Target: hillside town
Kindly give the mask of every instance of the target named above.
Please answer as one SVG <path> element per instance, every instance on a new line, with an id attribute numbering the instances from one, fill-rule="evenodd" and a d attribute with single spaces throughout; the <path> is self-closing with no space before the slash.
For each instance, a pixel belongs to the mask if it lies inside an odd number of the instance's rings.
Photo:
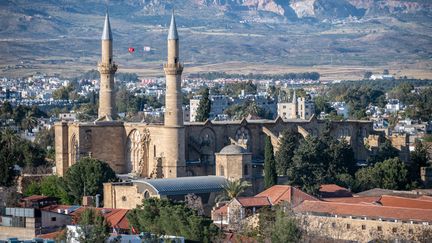
<path id="1" fill-rule="evenodd" d="M 183 77 L 184 65 L 181 61 L 180 42 L 174 11 L 171 16 L 167 37 L 167 57 L 159 78 L 141 78 L 132 73 L 120 73 L 113 52 L 114 39 L 107 11 L 101 37 L 101 57 L 96 69 L 75 78 L 52 77 L 41 73 L 19 79 L 2 77 L 0 99 L 0 242 L 359 242 L 430 242 L 432 238 L 432 80 L 396 77 L 386 69 L 381 73 L 366 72 L 362 81 L 321 80 L 318 72 L 275 74 L 198 73 Z"/>

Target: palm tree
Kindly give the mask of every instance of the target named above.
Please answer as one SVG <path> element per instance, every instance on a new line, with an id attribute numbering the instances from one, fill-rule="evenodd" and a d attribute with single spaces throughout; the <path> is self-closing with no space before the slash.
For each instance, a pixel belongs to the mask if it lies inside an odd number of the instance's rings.
<path id="1" fill-rule="evenodd" d="M 37 119 L 34 117 L 32 112 L 28 112 L 22 122 L 22 125 L 23 129 L 27 129 L 30 133 L 32 129 L 37 126 Z"/>
<path id="2" fill-rule="evenodd" d="M 1 131 L 0 140 L 0 144 L 9 150 L 11 150 L 14 146 L 19 140 L 20 139 L 16 132 L 9 128 L 6 128 Z"/>
<path id="3" fill-rule="evenodd" d="M 240 179 L 236 180 L 228 180 L 226 184 L 223 186 L 224 192 L 216 198 L 216 201 L 227 201 L 237 197 L 244 192 L 247 188 L 251 186 L 251 184 L 247 181 L 241 180 L 243 179 Z"/>

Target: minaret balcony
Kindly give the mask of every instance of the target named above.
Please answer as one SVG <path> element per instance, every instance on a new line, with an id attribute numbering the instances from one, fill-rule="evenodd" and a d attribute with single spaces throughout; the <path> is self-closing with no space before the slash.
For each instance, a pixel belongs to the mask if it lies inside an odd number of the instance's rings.
<path id="1" fill-rule="evenodd" d="M 183 70 L 183 65 L 180 63 L 165 63 L 164 66 L 164 68 L 166 75 L 174 75 L 181 74 Z"/>
<path id="2" fill-rule="evenodd" d="M 103 74 L 114 74 L 116 72 L 118 67 L 114 62 L 110 64 L 104 63 L 99 62 L 98 65 L 98 71 Z"/>

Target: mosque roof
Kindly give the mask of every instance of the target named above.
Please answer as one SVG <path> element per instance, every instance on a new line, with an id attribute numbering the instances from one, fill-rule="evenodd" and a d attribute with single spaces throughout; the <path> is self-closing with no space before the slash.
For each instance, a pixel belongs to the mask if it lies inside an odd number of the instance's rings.
<path id="1" fill-rule="evenodd" d="M 242 147 L 238 145 L 229 145 L 222 148 L 222 150 L 218 153 L 221 154 L 243 154 L 248 153 L 247 150 Z"/>
<path id="2" fill-rule="evenodd" d="M 221 191 L 226 183 L 225 177 L 219 176 L 192 176 L 190 177 L 167 178 L 159 179 L 148 179 L 134 180 L 133 183 L 140 183 L 148 185 L 154 189 L 160 195 L 181 195 L 191 193 L 205 193 Z"/>

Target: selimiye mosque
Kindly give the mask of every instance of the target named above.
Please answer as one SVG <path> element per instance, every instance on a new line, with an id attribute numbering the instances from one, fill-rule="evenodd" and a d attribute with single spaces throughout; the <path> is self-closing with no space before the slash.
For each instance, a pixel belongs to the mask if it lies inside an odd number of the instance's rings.
<path id="1" fill-rule="evenodd" d="M 276 151 L 282 131 L 289 129 L 297 132 L 304 136 L 320 134 L 327 127 L 327 122 L 313 116 L 307 120 L 298 118 L 292 119 L 259 120 L 245 119 L 234 121 L 183 122 L 181 81 L 184 67 L 180 61 L 180 40 L 176 25 L 175 17 L 173 12 L 167 36 L 167 59 L 163 67 L 166 79 L 165 114 L 163 124 L 150 124 L 142 122 L 126 122 L 117 120 L 115 101 L 115 86 L 114 77 L 118 67 L 113 58 L 113 38 L 108 14 L 106 15 L 101 40 L 101 59 L 98 65 L 100 76 L 100 86 L 98 119 L 93 122 L 80 122 L 62 121 L 55 124 L 56 171 L 58 175 L 63 176 L 69 168 L 81 158 L 88 156 L 107 162 L 116 173 L 129 175 L 134 178 L 175 178 L 179 177 L 216 175 L 233 178 L 250 178 L 256 175 L 262 176 L 265 137 L 269 136 Z M 331 135 L 339 139 L 344 139 L 352 145 L 356 160 L 363 162 L 378 145 L 380 135 L 374 131 L 372 122 L 348 120 L 330 122 Z"/>

